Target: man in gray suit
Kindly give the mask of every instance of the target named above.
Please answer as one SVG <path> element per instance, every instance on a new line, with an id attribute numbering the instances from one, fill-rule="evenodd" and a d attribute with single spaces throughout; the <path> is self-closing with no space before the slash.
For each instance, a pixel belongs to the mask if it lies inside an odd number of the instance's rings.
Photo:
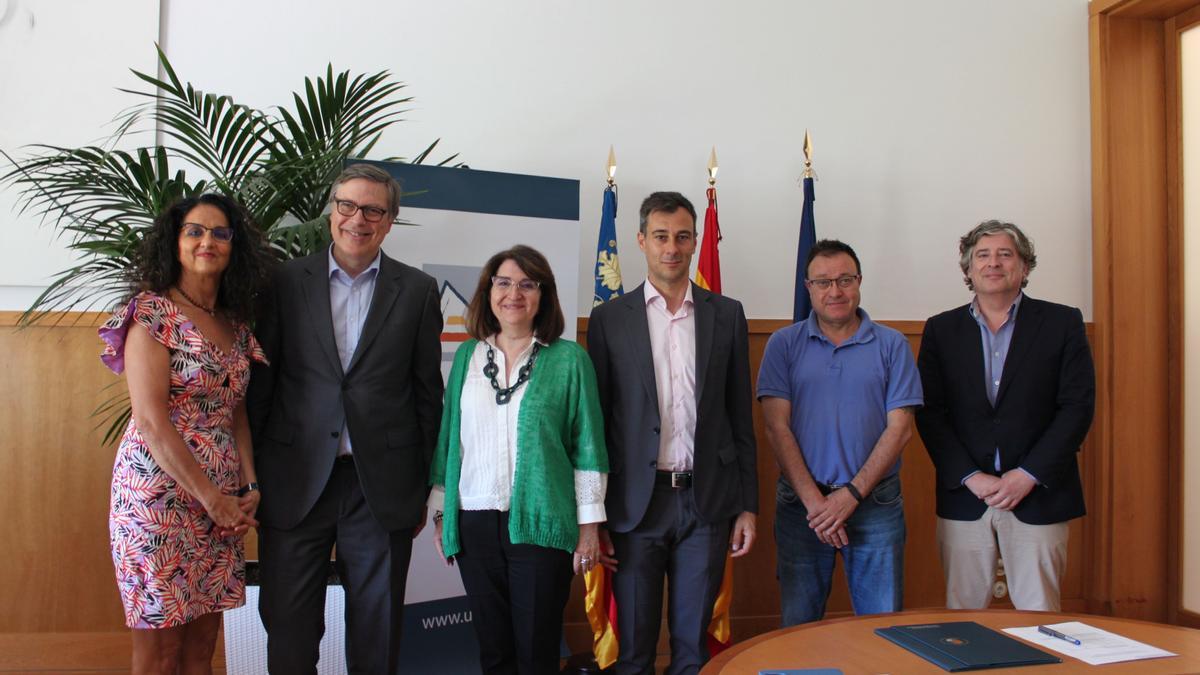
<path id="1" fill-rule="evenodd" d="M 707 658 L 706 633 L 723 575 L 727 549 L 736 557 L 747 554 L 754 543 L 757 507 L 756 449 L 752 423 L 747 324 L 741 304 L 688 282 L 689 263 L 696 248 L 695 210 L 690 202 L 678 192 L 652 193 L 641 205 L 638 242 L 647 259 L 648 281 L 627 295 L 594 308 L 588 326 L 588 350 L 594 362 L 605 419 L 610 472 L 606 502 L 608 541 L 602 543 L 605 565 L 620 564 L 613 582 L 619 617 L 619 674 L 652 674 L 660 625 L 664 574 L 669 580 L 670 674 L 696 673 Z"/>
<path id="2" fill-rule="evenodd" d="M 315 673 L 323 629 L 325 591 L 331 550 L 336 546 L 335 566 L 345 591 L 346 659 L 351 673 L 397 673 L 405 586 L 413 538 L 423 525 L 428 470 L 440 420 L 443 387 L 440 368 L 442 318 L 435 279 L 382 254 L 381 245 L 399 209 L 400 186 L 385 171 L 360 163 L 346 169 L 331 186 L 330 249 L 281 265 L 255 331 L 271 363 L 254 371 L 249 398 L 257 472 L 262 491 L 259 549 L 262 576 L 259 611 L 268 635 L 268 667 L 273 674 Z"/>

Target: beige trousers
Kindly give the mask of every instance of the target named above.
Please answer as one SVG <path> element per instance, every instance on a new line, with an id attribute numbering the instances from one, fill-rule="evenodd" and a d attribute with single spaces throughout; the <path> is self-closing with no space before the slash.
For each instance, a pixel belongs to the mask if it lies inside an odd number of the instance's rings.
<path id="1" fill-rule="evenodd" d="M 1018 610 L 1061 611 L 1061 582 L 1066 567 L 1068 524 L 1030 525 L 1022 522 L 1010 512 L 989 507 L 982 517 L 974 521 L 962 521 L 937 518 L 937 536 L 947 589 L 947 607 L 951 609 L 985 609 L 990 602 L 997 569 L 997 553 L 1003 558 L 1010 597 Z"/>

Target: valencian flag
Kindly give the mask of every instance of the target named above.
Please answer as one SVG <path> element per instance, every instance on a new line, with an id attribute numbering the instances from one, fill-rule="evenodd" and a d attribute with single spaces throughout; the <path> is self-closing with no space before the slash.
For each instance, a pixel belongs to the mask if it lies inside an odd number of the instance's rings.
<path id="1" fill-rule="evenodd" d="M 604 191 L 601 221 L 598 238 L 595 274 L 594 306 L 623 295 L 622 281 L 618 258 L 615 225 L 617 202 L 615 185 L 610 183 Z"/>
<path id="2" fill-rule="evenodd" d="M 794 294 L 794 301 L 793 322 L 805 320 L 812 310 L 809 294 L 805 285 L 806 271 L 805 263 L 810 251 L 816 242 L 815 229 L 815 221 L 813 209 L 815 199 L 814 180 L 810 172 L 806 172 L 803 182 L 803 190 L 804 196 L 797 254 L 796 275 Z"/>
<path id="3" fill-rule="evenodd" d="M 722 291 L 718 245 L 722 237 L 720 232 L 715 188 L 710 186 L 707 190 L 708 205 L 705 214 L 703 237 L 697 268 L 695 280 L 696 284 L 719 295 Z"/>
<path id="4" fill-rule="evenodd" d="M 593 634 L 593 652 L 595 660 L 601 669 L 607 668 L 617 661 L 618 651 L 617 612 L 612 587 L 612 572 L 598 564 L 585 574 L 585 612 Z M 598 238 L 595 274 L 594 307 L 623 295 L 622 280 L 618 258 L 615 225 L 617 202 L 615 185 L 610 182 L 603 195 L 602 214 Z M 613 159 L 610 152 L 610 172 Z"/>

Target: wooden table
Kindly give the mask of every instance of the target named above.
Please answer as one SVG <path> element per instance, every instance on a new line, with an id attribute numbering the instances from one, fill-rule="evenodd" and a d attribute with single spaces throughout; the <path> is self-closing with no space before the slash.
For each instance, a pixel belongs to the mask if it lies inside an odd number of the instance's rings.
<path id="1" fill-rule="evenodd" d="M 960 621 L 973 621 L 994 629 L 1078 621 L 1178 654 L 1174 657 L 1094 666 L 1056 652 L 1050 652 L 1064 660 L 1060 664 L 984 670 L 988 673 L 1054 674 L 1087 673 L 1104 675 L 1122 673 L 1155 674 L 1200 673 L 1200 631 L 1176 626 L 1102 616 L 1007 610 L 940 610 L 936 611 L 914 611 L 830 620 L 773 631 L 734 645 L 711 660 L 702 671 L 702 675 L 757 675 L 758 670 L 796 668 L 840 668 L 845 675 L 880 674 L 902 675 L 946 672 L 937 666 L 875 634 L 873 629 L 896 625 Z"/>

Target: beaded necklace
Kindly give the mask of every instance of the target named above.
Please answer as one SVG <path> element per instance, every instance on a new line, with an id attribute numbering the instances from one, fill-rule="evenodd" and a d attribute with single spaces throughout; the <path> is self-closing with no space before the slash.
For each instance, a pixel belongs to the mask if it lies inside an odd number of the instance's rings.
<path id="1" fill-rule="evenodd" d="M 531 370 L 535 362 L 541 347 L 540 343 L 534 342 L 530 356 L 527 362 L 519 369 L 517 381 L 508 388 L 500 388 L 497 378 L 499 370 L 498 366 L 495 362 L 495 352 L 490 344 L 486 352 L 487 363 L 483 368 L 483 374 L 488 377 L 496 394 L 496 401 L 499 406 L 509 403 L 516 390 L 528 381 Z"/>

